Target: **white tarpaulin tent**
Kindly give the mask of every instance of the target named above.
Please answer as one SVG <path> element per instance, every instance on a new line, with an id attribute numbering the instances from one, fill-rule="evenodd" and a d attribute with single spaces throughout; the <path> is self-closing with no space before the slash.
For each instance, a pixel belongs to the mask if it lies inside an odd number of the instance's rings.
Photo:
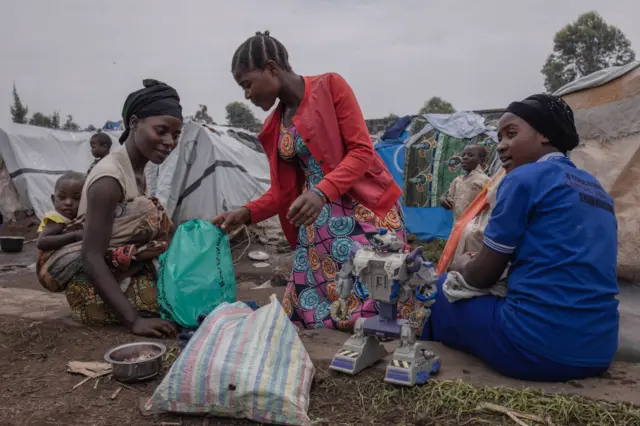
<path id="1" fill-rule="evenodd" d="M 243 141 L 230 135 L 237 135 L 239 131 L 221 126 L 207 127 L 194 123 L 186 123 L 177 149 L 159 166 L 149 165 L 147 172 L 149 191 L 161 200 L 175 223 L 179 223 L 196 218 L 207 220 L 223 211 L 237 208 L 262 195 L 270 186 L 269 162 L 254 136 L 243 131 L 247 140 Z M 251 137 L 255 138 L 255 144 L 250 141 Z"/>
<path id="2" fill-rule="evenodd" d="M 195 218 L 209 219 L 224 210 L 240 206 L 264 193 L 270 185 L 268 161 L 260 146 L 251 142 L 255 135 L 217 125 L 213 131 L 196 123 L 185 123 L 178 147 L 162 165 L 148 168 L 147 173 L 149 190 L 164 203 L 170 216 L 178 223 Z M 60 175 L 69 170 L 85 173 L 93 160 L 90 151 L 89 140 L 93 132 L 69 132 L 12 123 L 0 129 L 0 156 L 3 162 L 0 166 L 0 212 L 9 219 L 13 218 L 16 211 L 32 209 L 39 218 L 52 209 L 51 196 L 56 181 Z M 116 147 L 120 132 L 105 132 L 113 138 Z"/>
<path id="3" fill-rule="evenodd" d="M 51 198 L 56 180 L 65 172 L 70 171 L 86 172 L 93 159 L 90 152 L 89 140 L 93 132 L 70 132 L 12 123 L 0 128 L 0 156 L 4 163 L 0 170 L 1 196 L 6 194 L 12 199 L 0 198 L 0 211 L 7 219 L 15 219 L 15 214 L 20 211 L 32 210 L 40 218 L 53 208 Z M 117 135 L 112 135 L 114 141 L 117 145 Z M 12 198 L 11 194 L 17 194 L 17 199 Z M 5 180 L 6 175 L 11 179 Z"/>

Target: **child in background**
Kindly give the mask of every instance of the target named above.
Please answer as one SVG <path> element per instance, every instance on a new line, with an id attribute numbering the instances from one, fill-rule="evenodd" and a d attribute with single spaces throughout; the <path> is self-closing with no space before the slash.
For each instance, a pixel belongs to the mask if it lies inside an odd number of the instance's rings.
<path id="1" fill-rule="evenodd" d="M 487 155 L 487 151 L 484 146 L 476 144 L 472 144 L 465 147 L 462 154 L 462 167 L 466 174 L 455 178 L 451 184 L 447 194 L 443 195 L 440 200 L 442 207 L 448 210 L 453 210 L 454 224 L 459 219 L 490 179 L 484 172 L 483 168 Z"/>
<path id="2" fill-rule="evenodd" d="M 39 250 L 44 251 L 56 250 L 69 244 L 82 240 L 83 236 L 82 230 L 66 233 L 65 230 L 66 225 L 77 217 L 78 209 L 83 186 L 85 179 L 85 175 L 77 172 L 67 172 L 57 180 L 52 198 L 53 205 L 55 210 L 50 212 L 45 215 L 38 230 L 39 234 L 36 245 Z"/>
<path id="3" fill-rule="evenodd" d="M 99 132 L 92 136 L 90 140 L 91 152 L 95 159 L 89 168 L 87 172 L 87 176 L 98 162 L 109 154 L 111 148 L 112 142 L 111 138 L 107 134 Z"/>

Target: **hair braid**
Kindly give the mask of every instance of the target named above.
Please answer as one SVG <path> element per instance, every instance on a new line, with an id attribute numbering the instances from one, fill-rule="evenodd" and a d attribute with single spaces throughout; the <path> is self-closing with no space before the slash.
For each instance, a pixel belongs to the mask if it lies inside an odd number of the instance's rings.
<path id="1" fill-rule="evenodd" d="M 268 30 L 263 33 L 258 32 L 241 44 L 233 55 L 232 64 L 232 73 L 238 70 L 249 71 L 257 69 L 263 70 L 269 61 L 273 61 L 285 71 L 293 71 L 288 61 L 288 53 L 283 44 L 271 36 Z"/>

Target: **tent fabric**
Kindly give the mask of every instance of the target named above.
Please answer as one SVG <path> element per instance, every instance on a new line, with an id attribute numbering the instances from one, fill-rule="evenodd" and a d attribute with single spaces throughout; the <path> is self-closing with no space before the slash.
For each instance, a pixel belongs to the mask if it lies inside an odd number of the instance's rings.
<path id="1" fill-rule="evenodd" d="M 485 146 L 488 152 L 487 164 L 492 165 L 497 157 L 496 152 L 497 144 L 489 134 L 480 133 L 468 138 L 459 138 L 434 128 L 417 139 L 413 138 L 407 144 L 407 155 L 404 167 L 403 201 L 405 205 L 413 207 L 438 207 L 440 203 L 440 197 L 446 194 L 453 180 L 463 173 L 461 155 L 465 147 L 470 144 L 479 144 Z M 463 132 L 454 132 L 459 135 L 466 134 Z M 474 133 L 465 133 L 469 135 Z"/>
<path id="2" fill-rule="evenodd" d="M 381 138 L 383 140 L 389 140 L 401 138 L 403 133 L 411 122 L 414 116 L 408 115 L 400 118 L 385 131 Z"/>
<path id="3" fill-rule="evenodd" d="M 14 221 L 18 220 L 17 215 L 21 213 L 26 216 L 30 210 L 30 206 L 22 202 L 16 189 L 11 180 L 10 174 L 5 166 L 4 161 L 0 156 L 0 215 L 2 215 L 3 220 Z"/>
<path id="4" fill-rule="evenodd" d="M 108 121 L 104 124 L 103 128 L 104 130 L 117 131 L 122 131 L 123 129 L 123 125 L 122 121 Z"/>
<path id="5" fill-rule="evenodd" d="M 492 121 L 487 122 L 483 116 L 472 112 L 461 111 L 451 114 L 426 114 L 424 116 L 428 123 L 439 132 L 446 134 L 457 139 L 473 139 L 485 135 L 497 142 L 497 136 L 496 127 Z"/>
<path id="6" fill-rule="evenodd" d="M 449 236 L 453 223 L 453 217 L 451 212 L 446 210 L 441 207 L 425 208 L 407 207 L 406 205 L 402 205 L 406 228 L 408 232 L 416 236 L 420 241 L 429 241 L 435 239 L 445 239 Z M 396 183 L 402 187 L 404 178 L 405 147 L 404 140 L 399 139 L 380 141 L 374 148 L 392 174 Z"/>
<path id="7" fill-rule="evenodd" d="M 447 191 L 452 180 L 463 172 L 461 168 L 459 154 L 466 145 L 472 143 L 481 143 L 489 148 L 488 174 L 493 175 L 501 166 L 495 154 L 496 136 L 494 120 L 487 120 L 481 116 L 472 112 L 459 112 L 452 114 L 426 114 L 427 125 L 419 132 L 407 139 L 403 138 L 379 141 L 375 146 L 375 150 L 389 168 L 395 181 L 405 190 L 401 201 L 407 231 L 423 241 L 429 241 L 433 239 L 448 239 L 453 225 L 453 213 L 442 208 L 439 202 L 440 195 Z M 406 128 L 412 123 L 406 122 Z"/>
<path id="8" fill-rule="evenodd" d="M 640 67 L 630 67 L 630 71 L 616 79 L 602 85 L 566 95 L 564 99 L 574 110 L 576 125 L 581 138 L 581 145 L 571 152 L 571 158 L 577 166 L 590 172 L 597 178 L 614 199 L 618 226 L 618 277 L 631 281 L 640 281 L 640 217 L 637 212 L 640 201 L 640 152 L 640 74 Z"/>
<path id="9" fill-rule="evenodd" d="M 227 135 L 230 130 L 218 125 L 211 130 L 195 123 L 185 123 L 178 147 L 162 165 L 149 165 L 146 171 L 148 190 L 161 200 L 176 223 L 181 223 L 193 219 L 208 219 L 226 210 L 236 208 L 265 193 L 270 184 L 268 160 L 260 148 L 251 142 L 251 134 L 242 135 L 243 141 L 238 136 L 238 128 L 233 136 Z M 0 188 L 0 211 L 6 218 L 12 218 L 11 212 L 32 209 L 38 218 L 53 208 L 51 198 L 56 180 L 67 171 L 86 172 L 92 161 L 89 142 L 92 132 L 71 132 L 11 123 L 0 129 L 0 157 L 5 166 L 0 165 L 0 183 L 11 182 L 12 186 Z M 113 146 L 118 146 L 119 132 L 106 132 L 114 142 Z"/>
<path id="10" fill-rule="evenodd" d="M 636 61 L 625 65 L 624 66 L 612 67 L 601 70 L 579 79 L 567 84 L 556 91 L 554 94 L 561 97 L 580 91 L 593 88 L 604 85 L 625 75 L 634 70 L 640 66 L 640 61 Z"/>
<path id="11" fill-rule="evenodd" d="M 185 123 L 177 149 L 159 166 L 150 165 L 146 171 L 150 191 L 164 204 L 170 217 L 178 224 L 193 219 L 207 220 L 224 211 L 235 209 L 260 196 L 267 191 L 270 185 L 269 165 L 265 154 L 227 134 L 234 129 L 227 129 L 222 126 L 205 127 L 195 123 Z"/>
<path id="12" fill-rule="evenodd" d="M 89 140 L 94 132 L 70 132 L 20 124 L 10 123 L 0 129 L 0 154 L 19 199 L 19 210 L 28 210 L 32 209 L 38 218 L 42 218 L 45 213 L 53 208 L 51 198 L 56 180 L 67 171 L 86 173 L 93 159 L 91 154 Z M 1 210 L 16 210 L 15 202 L 0 198 Z M 104 132 L 112 138 L 116 147 L 119 133 Z"/>

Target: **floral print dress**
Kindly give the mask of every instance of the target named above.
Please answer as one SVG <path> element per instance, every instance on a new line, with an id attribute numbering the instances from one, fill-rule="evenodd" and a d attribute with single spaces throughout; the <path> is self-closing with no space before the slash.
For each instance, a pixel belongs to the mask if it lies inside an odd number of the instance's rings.
<path id="1" fill-rule="evenodd" d="M 306 328 L 326 328 L 350 330 L 358 318 L 375 316 L 378 312 L 375 300 L 369 299 L 366 287 L 357 282 L 347 302 L 348 315 L 346 320 L 337 322 L 330 317 L 331 304 L 338 299 L 336 284 L 337 275 L 343 263 L 347 261 L 353 244 L 370 245 L 365 234 L 383 228 L 394 231 L 401 239 L 405 239 L 404 224 L 399 202 L 388 212 L 385 218 L 378 218 L 372 211 L 355 201 L 345 194 L 333 203 L 325 205 L 315 223 L 306 227 L 300 227 L 294 256 L 293 269 L 283 299 L 283 305 L 287 314 L 296 325 Z M 281 158 L 290 162 L 297 162 L 304 172 L 306 177 L 304 191 L 310 190 L 324 178 L 324 173 L 294 126 L 288 128 L 281 124 L 278 153 Z M 399 302 L 399 315 L 406 317 L 414 308 L 411 300 Z"/>

